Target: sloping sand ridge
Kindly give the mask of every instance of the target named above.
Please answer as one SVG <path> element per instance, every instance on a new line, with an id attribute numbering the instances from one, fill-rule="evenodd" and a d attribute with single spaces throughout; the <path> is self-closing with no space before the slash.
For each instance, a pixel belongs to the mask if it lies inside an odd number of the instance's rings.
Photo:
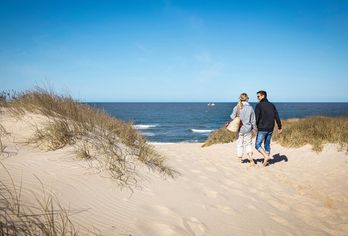
<path id="1" fill-rule="evenodd" d="M 42 186 L 38 178 L 48 190 L 56 194 L 62 205 L 79 212 L 70 216 L 73 222 L 81 226 L 82 236 L 85 230 L 95 228 L 103 235 L 261 235 L 348 235 L 348 156 L 343 152 L 337 152 L 337 145 L 326 145 L 323 152 L 318 154 L 312 151 L 310 145 L 297 149 L 284 148 L 276 144 L 272 146 L 274 158 L 270 166 L 264 168 L 259 165 L 251 168 L 247 163 L 240 164 L 235 157 L 235 143 L 216 145 L 202 149 L 200 144 L 171 144 L 155 145 L 156 150 L 167 157 L 170 165 L 181 173 L 176 179 L 164 178 L 145 169 L 140 170 L 141 180 L 133 192 L 126 188 L 122 189 L 105 174 L 89 167 L 87 162 L 76 160 L 70 147 L 54 151 L 46 152 L 23 142 L 32 135 L 33 123 L 39 124 L 43 118 L 38 116 L 17 120 L 5 112 L 1 116 L 1 123 L 10 135 L 2 140 L 7 147 L 1 161 L 11 174 L 16 183 L 23 182 L 23 198 L 31 199 L 30 191 L 40 194 Z M 0 170 L 0 179 L 7 180 L 5 171 Z M 256 152 L 255 159 L 262 158 Z"/>

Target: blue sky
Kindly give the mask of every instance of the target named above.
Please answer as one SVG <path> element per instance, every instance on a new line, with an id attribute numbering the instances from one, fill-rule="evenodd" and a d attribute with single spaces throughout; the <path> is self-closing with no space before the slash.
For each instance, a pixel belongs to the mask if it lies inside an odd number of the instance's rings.
<path id="1" fill-rule="evenodd" d="M 114 1 L 29 1 L 0 1 L 0 90 L 14 89 L 19 90 L 31 89 L 36 85 L 48 85 L 60 93 L 69 93 L 81 101 L 211 101 L 234 102 L 242 91 L 250 94 L 251 101 L 255 101 L 255 93 L 261 89 L 268 91 L 270 100 L 281 102 L 311 101 L 348 102 L 348 1 L 343 0 L 313 1 L 217 1 L 126 0 Z"/>

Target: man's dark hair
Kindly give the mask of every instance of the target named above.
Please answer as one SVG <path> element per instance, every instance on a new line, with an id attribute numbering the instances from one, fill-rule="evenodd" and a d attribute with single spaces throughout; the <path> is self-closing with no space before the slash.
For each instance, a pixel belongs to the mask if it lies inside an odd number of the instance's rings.
<path id="1" fill-rule="evenodd" d="M 266 98 L 267 98 L 267 92 L 262 90 L 261 90 L 256 93 L 259 94 L 260 94 Z"/>

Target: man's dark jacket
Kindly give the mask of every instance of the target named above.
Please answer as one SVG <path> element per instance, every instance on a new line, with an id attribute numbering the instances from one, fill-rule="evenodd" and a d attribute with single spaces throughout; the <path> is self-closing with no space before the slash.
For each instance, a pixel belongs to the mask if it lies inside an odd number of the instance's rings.
<path id="1" fill-rule="evenodd" d="M 257 104 L 255 109 L 256 123 L 258 130 L 259 131 L 263 131 L 272 132 L 274 128 L 275 122 L 275 120 L 278 126 L 278 130 L 282 128 L 282 126 L 276 107 L 270 102 L 265 98 L 264 98 Z"/>

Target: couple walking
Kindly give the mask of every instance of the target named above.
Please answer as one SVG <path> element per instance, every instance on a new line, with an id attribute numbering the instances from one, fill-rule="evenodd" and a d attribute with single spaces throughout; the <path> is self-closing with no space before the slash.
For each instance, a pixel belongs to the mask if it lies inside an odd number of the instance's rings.
<path id="1" fill-rule="evenodd" d="M 263 165 L 267 167 L 270 156 L 270 144 L 273 131 L 276 121 L 278 128 L 278 132 L 281 133 L 282 131 L 282 126 L 276 107 L 272 103 L 268 101 L 266 91 L 258 91 L 257 94 L 257 98 L 259 101 L 255 108 L 255 113 L 252 106 L 248 102 L 249 98 L 246 93 L 241 93 L 238 104 L 235 106 L 231 115 L 232 120 L 239 116 L 241 122 L 241 126 L 238 133 L 237 146 L 237 154 L 238 158 L 242 161 L 244 145 L 246 146 L 246 151 L 251 165 L 255 164 L 252 157 L 253 153 L 252 140 L 252 132 L 255 132 L 256 134 L 255 148 L 261 153 L 264 158 Z"/>

